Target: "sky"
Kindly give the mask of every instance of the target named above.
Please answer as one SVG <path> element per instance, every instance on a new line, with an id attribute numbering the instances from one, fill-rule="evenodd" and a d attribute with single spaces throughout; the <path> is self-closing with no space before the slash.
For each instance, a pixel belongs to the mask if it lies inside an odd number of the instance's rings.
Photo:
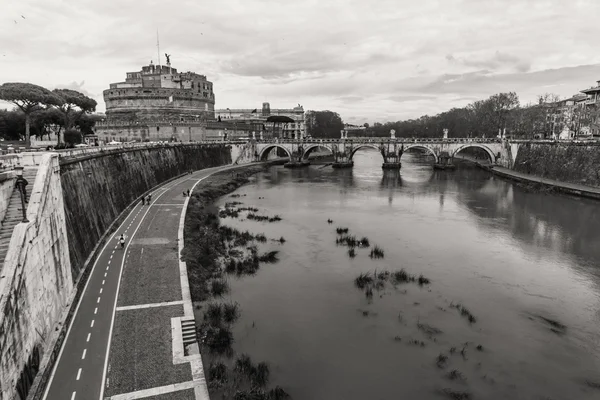
<path id="1" fill-rule="evenodd" d="M 600 78 L 600 52 L 596 43 L 600 33 L 600 1 L 596 0 L 298 0 L 180 0 L 176 2 L 141 0 L 0 0 L 0 82 L 30 82 L 49 88 L 69 88 L 78 90 L 98 101 L 98 111 L 104 111 L 102 92 L 110 83 L 124 81 L 126 72 L 138 71 L 152 60 L 157 63 L 157 29 L 160 37 L 160 58 L 164 62 L 164 53 L 170 54 L 172 66 L 180 71 L 191 71 L 205 75 L 214 85 L 216 108 L 260 108 L 263 102 L 269 102 L 272 108 L 291 108 L 300 104 L 307 110 L 331 110 L 339 113 L 346 122 L 353 123 L 396 121 L 434 114 L 503 92 L 516 91 L 523 105 L 534 100 L 538 94 L 554 92 L 564 98 L 595 85 Z M 0 108 L 10 107 L 6 102 Z"/>

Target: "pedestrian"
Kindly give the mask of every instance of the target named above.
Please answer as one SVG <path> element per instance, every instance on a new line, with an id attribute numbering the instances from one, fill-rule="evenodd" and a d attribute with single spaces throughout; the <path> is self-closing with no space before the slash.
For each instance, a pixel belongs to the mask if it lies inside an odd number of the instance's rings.
<path id="1" fill-rule="evenodd" d="M 143 195 L 141 202 L 142 200 L 142 205 L 145 205 L 145 198 Z"/>
<path id="2" fill-rule="evenodd" d="M 150 205 L 151 201 L 151 195 L 150 193 L 147 197 L 146 202 L 147 200 L 147 205 Z"/>
<path id="3" fill-rule="evenodd" d="M 125 241 L 124 235 L 122 233 L 121 236 L 119 238 L 119 243 L 121 244 L 121 248 L 124 249 Z"/>
<path id="4" fill-rule="evenodd" d="M 185 190 L 183 193 L 183 197 L 186 197 L 186 193 Z"/>
<path id="5" fill-rule="evenodd" d="M 187 195 L 189 198 L 190 194 L 190 189 L 188 189 L 187 191 Z"/>

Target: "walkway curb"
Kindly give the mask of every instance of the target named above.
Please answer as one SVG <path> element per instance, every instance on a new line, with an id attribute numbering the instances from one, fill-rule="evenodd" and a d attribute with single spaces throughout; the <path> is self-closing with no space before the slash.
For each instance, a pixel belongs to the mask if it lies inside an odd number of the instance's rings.
<path id="1" fill-rule="evenodd" d="M 570 184 L 521 173 L 514 173 L 509 170 L 501 169 L 497 166 L 493 166 L 488 169 L 492 173 L 506 179 L 522 183 L 536 184 L 565 194 L 588 198 L 596 200 L 600 200 L 600 188 L 588 187 L 581 185 Z"/>

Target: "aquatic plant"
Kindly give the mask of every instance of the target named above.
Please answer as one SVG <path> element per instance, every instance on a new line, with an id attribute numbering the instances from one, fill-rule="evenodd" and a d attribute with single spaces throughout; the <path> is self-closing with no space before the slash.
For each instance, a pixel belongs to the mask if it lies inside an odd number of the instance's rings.
<path id="1" fill-rule="evenodd" d="M 480 345 L 476 346 L 476 350 L 481 351 L 483 351 L 483 347 L 480 343 Z"/>
<path id="2" fill-rule="evenodd" d="M 270 400 L 281 400 L 290 399 L 291 397 L 284 389 L 279 386 L 277 386 L 274 388 L 269 390 L 267 394 L 267 399 Z"/>
<path id="3" fill-rule="evenodd" d="M 208 368 L 208 383 L 209 387 L 218 388 L 224 385 L 228 381 L 227 370 L 226 365 L 220 362 L 214 363 L 211 362 Z"/>
<path id="4" fill-rule="evenodd" d="M 371 287 L 369 286 L 367 286 L 365 291 L 365 295 L 367 298 L 368 299 L 372 299 L 373 295 L 373 292 Z"/>
<path id="5" fill-rule="evenodd" d="M 265 387 L 269 380 L 270 371 L 268 365 L 264 362 L 259 362 L 255 368 L 253 368 L 250 374 L 250 380 L 253 387 L 257 387 L 261 388 Z"/>
<path id="6" fill-rule="evenodd" d="M 394 341 L 400 341 L 403 339 L 399 336 L 395 336 L 394 339 Z"/>
<path id="7" fill-rule="evenodd" d="M 436 335 L 441 333 L 443 332 L 439 329 L 434 327 L 427 324 L 419 323 L 417 323 L 417 325 L 418 329 L 428 335 Z"/>
<path id="8" fill-rule="evenodd" d="M 263 254 L 257 258 L 260 262 L 269 263 L 273 263 L 278 261 L 279 260 L 277 256 L 278 252 L 279 251 L 271 251 Z"/>
<path id="9" fill-rule="evenodd" d="M 258 234 L 254 237 L 256 241 L 263 243 L 267 241 L 267 239 L 265 235 L 263 234 Z"/>
<path id="10" fill-rule="evenodd" d="M 249 376 L 252 371 L 253 371 L 254 367 L 254 366 L 250 357 L 246 354 L 240 354 L 242 355 L 238 356 L 235 362 L 234 370 L 244 375 Z"/>
<path id="11" fill-rule="evenodd" d="M 328 224 L 332 224 L 333 222 L 333 220 L 329 219 L 327 220 Z"/>
<path id="12" fill-rule="evenodd" d="M 234 341 L 232 332 L 228 328 L 220 326 L 222 327 L 209 327 L 206 331 L 206 337 L 204 342 L 208 347 L 211 353 L 220 354 L 229 354 L 233 351 L 231 347 Z"/>
<path id="13" fill-rule="evenodd" d="M 221 296 L 229 291 L 229 287 L 228 282 L 222 279 L 216 279 L 211 281 L 211 292 L 214 297 L 221 297 Z"/>
<path id="14" fill-rule="evenodd" d="M 286 242 L 285 238 L 282 236 L 281 238 L 280 236 L 279 242 L 282 244 Z"/>
<path id="15" fill-rule="evenodd" d="M 237 268 L 237 262 L 235 259 L 231 258 L 227 264 L 225 266 L 225 272 L 231 274 L 236 272 Z"/>
<path id="16" fill-rule="evenodd" d="M 356 254 L 355 249 L 353 248 L 351 248 L 348 250 L 348 254 L 350 258 L 355 258 Z"/>
<path id="17" fill-rule="evenodd" d="M 234 201 L 232 202 L 226 202 L 225 205 L 226 208 L 232 208 L 242 204 L 244 203 L 238 201 Z"/>
<path id="18" fill-rule="evenodd" d="M 451 371 L 446 375 L 448 379 L 453 380 L 465 380 L 465 378 L 464 376 L 459 370 L 455 369 Z"/>
<path id="19" fill-rule="evenodd" d="M 384 258 L 384 253 L 383 249 L 382 249 L 376 245 L 371 251 L 370 253 L 370 257 L 375 259 Z"/>
<path id="20" fill-rule="evenodd" d="M 223 314 L 221 304 L 217 303 L 208 303 L 206 311 L 204 315 L 204 319 L 208 321 L 211 326 L 215 327 L 220 326 Z"/>
<path id="21" fill-rule="evenodd" d="M 362 237 L 359 242 L 359 245 L 362 247 L 368 247 L 370 246 L 369 239 L 366 237 Z"/>
<path id="22" fill-rule="evenodd" d="M 355 279 L 355 286 L 360 289 L 364 289 L 367 285 L 373 282 L 373 279 L 370 273 L 362 273 L 356 278 Z"/>
<path id="23" fill-rule="evenodd" d="M 451 308 L 455 308 L 460 312 L 461 316 L 463 316 L 467 318 L 470 323 L 474 323 L 478 320 L 477 319 L 466 307 L 459 303 L 455 304 L 451 302 L 450 307 Z"/>
<path id="24" fill-rule="evenodd" d="M 472 398 L 470 393 L 466 392 L 456 391 L 452 389 L 448 388 L 444 388 L 441 392 L 451 399 L 454 400 L 469 400 Z"/>
<path id="25" fill-rule="evenodd" d="M 240 315 L 239 310 L 239 306 L 237 302 L 235 303 L 224 303 L 223 306 L 223 321 L 228 324 L 230 324 L 234 322 L 238 319 Z"/>
<path id="26" fill-rule="evenodd" d="M 348 233 L 349 229 L 344 227 L 339 227 L 337 228 L 336 229 L 336 233 L 342 235 L 340 234 L 344 234 Z"/>
<path id="27" fill-rule="evenodd" d="M 419 285 L 422 286 L 430 283 L 430 281 L 429 279 L 425 277 L 421 274 L 420 276 L 419 274 L 418 281 L 417 279 Z"/>
<path id="28" fill-rule="evenodd" d="M 448 359 L 448 357 L 442 353 L 440 353 L 436 358 L 436 364 L 438 367 L 439 368 L 444 368 Z"/>

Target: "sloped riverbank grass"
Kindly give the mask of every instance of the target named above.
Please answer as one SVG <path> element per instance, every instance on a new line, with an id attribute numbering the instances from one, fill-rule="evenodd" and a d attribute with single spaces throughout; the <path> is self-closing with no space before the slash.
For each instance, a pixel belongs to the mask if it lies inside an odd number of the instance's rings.
<path id="1" fill-rule="evenodd" d="M 231 328 L 240 316 L 242 307 L 237 303 L 219 301 L 200 304 L 212 298 L 219 300 L 230 291 L 227 274 L 252 275 L 258 271 L 261 263 L 274 263 L 278 261 L 278 251 L 271 251 L 260 254 L 256 244 L 268 242 L 266 237 L 263 233 L 255 234 L 221 225 L 219 218 L 239 218 L 242 212 L 254 213 L 259 210 L 252 207 L 236 207 L 242 203 L 236 201 L 227 203 L 225 208 L 220 210 L 211 205 L 214 200 L 248 182 L 249 176 L 264 169 L 263 167 L 250 167 L 237 173 L 235 178 L 228 173 L 216 174 L 204 180 L 191 196 L 185 221 L 184 234 L 185 246 L 181 256 L 187 265 L 191 296 L 197 308 L 204 312 L 197 330 L 202 354 L 206 367 L 206 377 L 212 398 L 243 399 L 285 399 L 291 397 L 282 387 L 268 388 L 270 372 L 268 365 L 264 362 L 254 363 L 246 356 L 241 356 L 234 365 L 235 353 L 233 349 L 234 338 Z M 266 217 L 269 222 L 281 221 L 281 216 Z M 282 237 L 276 240 L 282 244 L 286 241 Z M 242 197 L 246 195 L 236 195 L 230 197 Z"/>

